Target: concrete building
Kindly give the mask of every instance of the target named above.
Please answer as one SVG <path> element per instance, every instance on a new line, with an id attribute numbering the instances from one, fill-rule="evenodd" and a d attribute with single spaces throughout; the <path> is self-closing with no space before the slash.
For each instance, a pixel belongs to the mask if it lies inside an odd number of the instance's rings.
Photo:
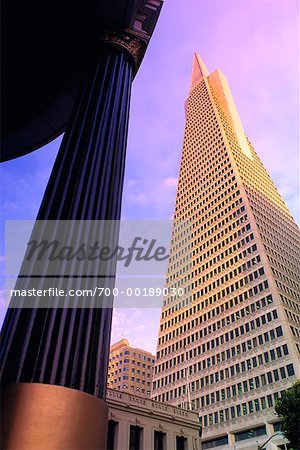
<path id="1" fill-rule="evenodd" d="M 186 105 L 186 124 L 175 210 L 175 220 L 188 222 L 191 230 L 189 236 L 182 231 L 183 225 L 173 232 L 166 286 L 177 290 L 177 296 L 165 296 L 162 310 L 156 360 L 153 378 L 152 399 L 176 406 L 182 405 L 200 413 L 200 420 L 203 427 L 203 449 L 218 447 L 224 449 L 254 449 L 279 429 L 278 417 L 274 414 L 274 405 L 282 390 L 287 389 L 300 375 L 300 293 L 299 288 L 300 236 L 298 228 L 285 204 L 244 132 L 242 125 L 225 77 L 218 69 L 210 75 L 199 55 L 195 54 L 189 95 Z M 268 448 L 277 448 L 285 442 L 279 437 L 271 442 Z"/>
<path id="2" fill-rule="evenodd" d="M 127 339 L 122 339 L 110 347 L 108 378 L 108 388 L 120 390 L 131 394 L 135 394 L 142 397 L 150 397 L 153 368 L 154 366 L 155 356 L 148 352 L 142 349 L 130 347 L 129 343 Z"/>
<path id="3" fill-rule="evenodd" d="M 196 450 L 200 449 L 199 435 L 199 418 L 197 413 L 161 403 L 137 396 L 114 390 L 108 388 L 107 395 L 107 402 L 109 409 L 109 421 L 107 450 Z"/>

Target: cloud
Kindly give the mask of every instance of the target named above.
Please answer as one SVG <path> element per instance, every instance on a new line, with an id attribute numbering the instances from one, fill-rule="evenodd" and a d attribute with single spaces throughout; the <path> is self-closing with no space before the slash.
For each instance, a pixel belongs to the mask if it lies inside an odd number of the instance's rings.
<path id="1" fill-rule="evenodd" d="M 2 215 L 4 219 L 34 219 L 38 211 L 53 165 L 61 138 L 60 137 L 44 148 L 15 160 L 9 161 L 1 165 L 2 193 Z"/>
<path id="2" fill-rule="evenodd" d="M 141 206 L 145 206 L 148 203 L 147 196 L 141 192 L 141 187 L 138 181 L 132 179 L 127 181 L 125 185 L 124 192 L 125 201 L 136 204 Z"/>
<path id="3" fill-rule="evenodd" d="M 146 178 L 132 179 L 128 180 L 124 188 L 124 199 L 125 211 L 123 211 L 123 218 L 134 218 L 130 209 L 130 205 L 139 206 L 144 218 L 163 218 L 168 219 L 173 213 L 174 204 L 178 180 L 176 177 L 168 176 L 163 179 L 158 171 L 151 179 Z"/>
<path id="4" fill-rule="evenodd" d="M 164 181 L 163 179 L 163 185 L 167 187 L 176 188 L 177 188 L 178 180 L 178 178 L 171 177 L 167 177 Z"/>

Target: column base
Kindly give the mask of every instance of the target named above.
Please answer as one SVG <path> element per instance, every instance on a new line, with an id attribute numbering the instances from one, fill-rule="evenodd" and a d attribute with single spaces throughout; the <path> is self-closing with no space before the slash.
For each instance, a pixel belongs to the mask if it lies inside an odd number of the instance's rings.
<path id="1" fill-rule="evenodd" d="M 20 383 L 5 386 L 2 402 L 2 412 L 1 416 L 2 426 L 2 449 L 8 450 L 12 449 L 33 450 L 71 450 L 75 449 L 98 450 L 105 450 L 108 418 L 108 407 L 104 401 L 83 392 L 59 386 L 34 383 Z"/>

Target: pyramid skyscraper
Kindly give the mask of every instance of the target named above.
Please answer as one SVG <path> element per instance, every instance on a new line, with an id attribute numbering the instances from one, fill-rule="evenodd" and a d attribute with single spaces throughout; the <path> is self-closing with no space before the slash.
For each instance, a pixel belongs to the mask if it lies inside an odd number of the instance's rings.
<path id="1" fill-rule="evenodd" d="M 189 97 L 186 103 L 186 122 L 174 217 L 176 221 L 189 221 L 193 230 L 188 245 L 184 237 L 171 247 L 166 285 L 170 288 L 181 288 L 184 294 L 179 301 L 173 297 L 166 297 L 162 309 L 152 392 L 153 399 L 199 411 L 199 418 L 203 428 L 203 449 L 216 447 L 224 449 L 234 448 L 257 449 L 256 441 L 262 442 L 280 429 L 279 420 L 274 411 L 274 405 L 282 390 L 289 388 L 300 375 L 300 235 L 299 230 L 289 211 L 245 133 L 225 77 L 218 69 L 210 75 L 198 53 L 194 57 Z M 278 446 L 284 440 L 279 436 L 277 440 Z"/>

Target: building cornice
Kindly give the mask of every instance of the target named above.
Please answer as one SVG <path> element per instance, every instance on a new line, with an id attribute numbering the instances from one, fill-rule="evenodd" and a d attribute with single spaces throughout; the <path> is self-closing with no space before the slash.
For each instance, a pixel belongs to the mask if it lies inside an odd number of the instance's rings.
<path id="1" fill-rule="evenodd" d="M 107 395 L 106 400 L 109 407 L 123 411 L 131 411 L 132 413 L 136 413 L 140 415 L 159 419 L 163 418 L 163 421 L 172 423 L 176 422 L 180 422 L 182 425 L 187 424 L 191 427 L 193 427 L 198 430 L 199 428 L 199 420 L 198 413 L 193 411 L 189 411 L 170 405 L 162 403 L 149 399 L 129 394 L 112 389 L 107 389 Z"/>

